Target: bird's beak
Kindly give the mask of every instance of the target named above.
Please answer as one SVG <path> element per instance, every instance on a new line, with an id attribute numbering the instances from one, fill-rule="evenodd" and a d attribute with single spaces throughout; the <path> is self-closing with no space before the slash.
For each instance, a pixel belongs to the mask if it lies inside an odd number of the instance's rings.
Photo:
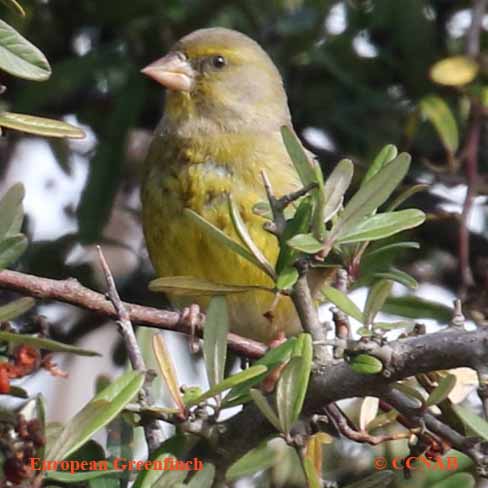
<path id="1" fill-rule="evenodd" d="M 193 85 L 195 72 L 186 58 L 182 53 L 176 51 L 170 53 L 147 66 L 141 72 L 150 77 L 168 89 L 176 91 L 190 91 Z"/>

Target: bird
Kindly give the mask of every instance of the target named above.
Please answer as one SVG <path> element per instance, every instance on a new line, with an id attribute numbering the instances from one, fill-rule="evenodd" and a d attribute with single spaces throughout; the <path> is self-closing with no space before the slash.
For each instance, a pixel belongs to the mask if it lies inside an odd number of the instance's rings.
<path id="1" fill-rule="evenodd" d="M 267 200 L 261 172 L 266 173 L 277 197 L 296 191 L 303 186 L 284 144 L 280 130 L 284 125 L 294 130 L 282 77 L 270 57 L 258 43 L 243 33 L 222 27 L 215 27 L 196 30 L 177 41 L 167 54 L 144 68 L 142 72 L 166 88 L 163 116 L 155 131 L 144 164 L 141 189 L 143 229 L 150 259 L 159 277 L 192 276 L 221 284 L 273 286 L 271 278 L 260 269 L 223 245 L 199 227 L 186 213 L 185 208 L 194 211 L 236 241 L 240 242 L 229 213 L 228 200 L 231 196 L 253 240 L 270 262 L 275 263 L 280 252 L 277 238 L 262 227 L 266 219 L 252 211 L 255 204 Z M 277 337 L 295 335 L 301 331 L 300 322 L 290 297 L 282 296 L 278 299 L 267 291 L 254 290 L 226 296 L 231 330 L 242 336 L 270 343 Z M 208 305 L 209 297 L 193 296 L 190 301 L 205 309 Z M 182 300 L 173 296 L 173 303 L 181 304 Z"/>

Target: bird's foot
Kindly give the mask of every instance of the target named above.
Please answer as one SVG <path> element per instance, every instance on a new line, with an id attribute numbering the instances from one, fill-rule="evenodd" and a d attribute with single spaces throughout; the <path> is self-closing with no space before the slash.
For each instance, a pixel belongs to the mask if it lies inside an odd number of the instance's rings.
<path id="1" fill-rule="evenodd" d="M 199 339 L 196 333 L 196 327 L 200 320 L 200 308 L 198 304 L 193 304 L 188 307 L 185 307 L 182 311 L 182 320 L 188 324 L 190 328 L 190 334 L 188 337 L 188 342 L 190 351 L 192 354 L 196 354 L 200 352 L 201 348 Z"/>

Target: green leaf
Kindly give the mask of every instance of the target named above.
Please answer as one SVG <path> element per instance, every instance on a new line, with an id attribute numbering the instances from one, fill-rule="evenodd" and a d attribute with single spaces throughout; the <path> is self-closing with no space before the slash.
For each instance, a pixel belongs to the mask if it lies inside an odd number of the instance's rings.
<path id="1" fill-rule="evenodd" d="M 411 197 L 417 193 L 421 192 L 426 191 L 430 188 L 430 185 L 424 184 L 418 184 L 410 187 L 401 192 L 387 207 L 386 210 L 387 212 L 391 212 L 395 210 L 403 203 Z"/>
<path id="2" fill-rule="evenodd" d="M 447 398 L 450 393 L 456 385 L 456 375 L 448 374 L 440 380 L 438 385 L 430 394 L 425 403 L 429 406 L 437 405 Z"/>
<path id="3" fill-rule="evenodd" d="M 13 344 L 18 345 L 22 344 L 54 352 L 61 352 L 70 353 L 83 356 L 100 356 L 100 354 L 96 352 L 76 347 L 49 339 L 41 338 L 28 335 L 13 333 L 4 331 L 0 331 L 0 341 L 4 341 Z"/>
<path id="4" fill-rule="evenodd" d="M 457 473 L 444 479 L 432 485 L 431 488 L 476 488 L 476 480 L 471 474 L 467 473 Z"/>
<path id="5" fill-rule="evenodd" d="M 411 157 L 406 153 L 402 153 L 383 168 L 360 188 L 358 192 L 352 197 L 331 232 L 333 239 L 349 234 L 361 220 L 373 212 L 386 201 L 407 173 L 410 165 Z"/>
<path id="6" fill-rule="evenodd" d="M 253 212 L 257 215 L 267 219 L 270 220 L 273 218 L 271 208 L 269 203 L 267 202 L 262 201 L 257 203 L 253 206 Z"/>
<path id="7" fill-rule="evenodd" d="M 266 367 L 267 371 L 271 371 L 282 364 L 286 363 L 290 358 L 297 342 L 297 337 L 290 337 L 287 341 L 275 348 L 270 349 L 266 354 L 254 363 L 255 366 L 262 365 Z M 266 372 L 261 375 L 255 377 L 250 380 L 239 385 L 231 390 L 224 400 L 223 406 L 229 403 L 243 402 L 250 398 L 248 393 L 250 388 L 261 382 L 266 377 L 267 373 Z"/>
<path id="8" fill-rule="evenodd" d="M 394 422 L 400 414 L 396 410 L 392 409 L 387 412 L 381 414 L 377 416 L 370 422 L 366 426 L 366 431 L 371 432 L 378 428 L 382 428 Z"/>
<path id="9" fill-rule="evenodd" d="M 306 186 L 317 181 L 317 177 L 310 159 L 307 155 L 300 141 L 293 131 L 288 126 L 281 126 L 281 133 L 284 144 L 301 180 L 303 186 Z"/>
<path id="10" fill-rule="evenodd" d="M 303 468 L 304 470 L 308 488 L 321 488 L 322 486 L 319 476 L 311 459 L 306 456 L 303 460 Z"/>
<path id="11" fill-rule="evenodd" d="M 420 247 L 419 243 L 412 241 L 401 241 L 403 242 L 398 242 L 386 245 L 372 249 L 364 256 L 370 258 L 371 257 L 384 252 L 388 252 L 392 250 L 401 249 L 419 249 Z"/>
<path id="12" fill-rule="evenodd" d="M 268 402 L 265 396 L 261 392 L 260 390 L 254 389 L 250 389 L 249 392 L 250 395 L 253 400 L 258 408 L 264 416 L 278 431 L 282 430 L 278 416 Z"/>
<path id="13" fill-rule="evenodd" d="M 407 321 L 398 321 L 394 322 L 376 322 L 372 325 L 375 329 L 388 330 L 393 330 L 402 328 L 406 329 L 410 329 L 414 327 L 414 323 Z"/>
<path id="14" fill-rule="evenodd" d="M 370 355 L 364 354 L 357 354 L 350 358 L 349 362 L 351 369 L 357 373 L 364 374 L 375 374 L 380 373 L 383 369 L 383 365 L 381 361 L 375 357 Z"/>
<path id="15" fill-rule="evenodd" d="M 20 226 L 18 224 L 19 219 L 18 214 L 22 212 L 22 203 L 25 193 L 24 185 L 21 183 L 16 183 L 7 191 L 0 201 L 0 240 L 4 239 L 7 236 L 14 234 L 18 234 L 20 230 Z M 20 218 L 20 225 L 22 221 Z"/>
<path id="16" fill-rule="evenodd" d="M 288 433 L 298 419 L 302 409 L 308 386 L 312 364 L 312 357 L 313 353 L 312 340 L 310 334 L 302 334 L 303 346 L 302 356 L 297 356 L 292 358 L 283 371 L 278 382 L 276 393 L 276 402 L 281 428 L 284 433 Z"/>
<path id="17" fill-rule="evenodd" d="M 321 289 L 321 293 L 332 303 L 338 308 L 345 313 L 350 316 L 362 323 L 364 318 L 363 314 L 355 304 L 346 294 L 339 290 L 330 286 L 327 286 Z"/>
<path id="18" fill-rule="evenodd" d="M 186 484 L 187 488 L 212 488 L 215 475 L 215 468 L 213 464 L 209 463 L 205 463 L 202 471 L 197 471 L 191 479 L 189 483 Z"/>
<path id="19" fill-rule="evenodd" d="M 390 144 L 383 147 L 381 151 L 378 154 L 366 173 L 363 179 L 362 184 L 363 185 L 379 172 L 384 166 L 393 160 L 397 157 L 398 153 L 396 146 Z"/>
<path id="20" fill-rule="evenodd" d="M 0 321 L 6 321 L 14 319 L 19 316 L 26 312 L 35 306 L 35 299 L 28 297 L 24 297 L 13 301 L 5 305 L 0 307 Z"/>
<path id="21" fill-rule="evenodd" d="M 435 95 L 430 95 L 424 97 L 420 102 L 420 110 L 423 117 L 432 123 L 447 151 L 451 153 L 455 153 L 459 146 L 459 137 L 457 123 L 447 103 L 441 98 Z"/>
<path id="22" fill-rule="evenodd" d="M 240 478 L 250 476 L 258 472 L 263 471 L 273 466 L 277 462 L 276 453 L 274 449 L 268 445 L 268 440 L 259 446 L 251 450 L 229 467 L 226 473 L 226 479 L 229 481 L 234 481 Z"/>
<path id="23" fill-rule="evenodd" d="M 297 234 L 301 234 L 309 232 L 313 210 L 313 206 L 310 197 L 305 197 L 300 203 L 293 217 L 287 221 L 280 245 L 280 251 L 276 265 L 276 270 L 279 276 L 286 268 L 293 268 L 294 263 L 300 254 L 299 252 L 289 247 L 287 241 Z"/>
<path id="24" fill-rule="evenodd" d="M 96 432 L 107 424 L 120 413 L 127 404 L 131 401 L 141 388 L 144 382 L 144 373 L 141 372 L 129 371 L 116 379 L 111 385 L 104 389 L 85 405 L 65 426 L 53 445 L 49 447 L 46 457 L 48 459 L 63 460 L 72 453 L 93 436 Z"/>
<path id="25" fill-rule="evenodd" d="M 453 317 L 453 309 L 444 305 L 443 304 L 423 299 L 415 296 L 404 296 L 400 297 L 392 297 L 388 298 L 382 310 L 386 313 L 392 314 L 414 319 L 430 318 L 436 320 L 441 323 L 447 323 Z"/>
<path id="26" fill-rule="evenodd" d="M 262 269 L 264 269 L 269 276 L 275 279 L 275 272 L 273 267 L 255 243 L 249 233 L 246 225 L 241 216 L 239 211 L 234 202 L 231 196 L 229 196 L 228 200 L 230 216 L 236 232 L 240 238 L 254 257 L 260 264 Z"/>
<path id="27" fill-rule="evenodd" d="M 242 293 L 258 289 L 273 292 L 272 288 L 267 288 L 263 286 L 222 284 L 215 283 L 205 279 L 188 276 L 170 276 L 152 280 L 149 285 L 150 290 L 156 292 L 170 293 L 175 295 L 184 296 L 206 296 L 225 295 L 229 294 Z"/>
<path id="28" fill-rule="evenodd" d="M 452 408 L 464 424 L 472 431 L 477 435 L 484 439 L 484 440 L 488 441 L 488 422 L 468 408 L 458 405 L 453 404 Z"/>
<path id="29" fill-rule="evenodd" d="M 20 78 L 38 81 L 47 80 L 51 74 L 51 68 L 46 58 L 42 52 L 21 35 L 12 27 L 4 21 L 0 20 L 0 69 Z"/>
<path id="30" fill-rule="evenodd" d="M 174 364 L 172 360 L 171 355 L 167 347 L 163 336 L 159 334 L 154 334 L 152 338 L 152 346 L 155 358 L 162 376 L 164 379 L 171 397 L 178 408 L 177 410 L 183 415 L 185 412 L 185 406 L 182 398 Z"/>
<path id="31" fill-rule="evenodd" d="M 392 286 L 392 282 L 388 280 L 380 280 L 373 285 L 368 294 L 367 300 L 365 305 L 364 316 L 363 322 L 366 326 L 370 325 L 374 320 L 377 314 L 382 308 L 391 291 Z"/>
<path id="32" fill-rule="evenodd" d="M 294 249 L 304 252 L 308 254 L 314 254 L 320 251 L 323 247 L 323 243 L 319 242 L 312 234 L 298 234 L 293 237 L 287 241 L 287 244 Z"/>
<path id="33" fill-rule="evenodd" d="M 125 485 L 121 485 L 122 482 L 123 484 L 123 480 L 119 479 L 112 478 L 106 477 L 99 477 L 101 478 L 96 478 L 88 482 L 88 488 L 121 488 L 121 486 L 127 486 Z M 119 475 L 120 477 L 120 473 L 119 471 Z"/>
<path id="34" fill-rule="evenodd" d="M 311 192 L 314 204 L 314 210 L 312 220 L 312 233 L 318 241 L 323 241 L 326 235 L 325 218 L 326 202 L 327 198 L 325 193 L 323 173 L 319 164 L 315 161 L 314 168 L 315 176 L 317 184 L 317 188 L 313 189 Z"/>
<path id="35" fill-rule="evenodd" d="M 134 483 L 133 488 L 155 488 L 157 481 L 162 477 L 162 472 L 157 470 L 142 470 Z M 172 454 L 162 450 L 158 449 L 154 455 L 152 455 L 150 460 L 153 462 L 160 462 L 164 465 L 165 460 L 171 458 L 176 458 Z"/>
<path id="36" fill-rule="evenodd" d="M 108 476 L 112 475 L 119 476 L 122 472 L 119 470 L 114 470 L 110 469 L 105 471 L 104 470 L 94 471 L 76 472 L 74 473 L 58 471 L 51 471 L 47 472 L 45 477 L 47 481 L 57 481 L 63 483 L 73 484 L 95 479 L 104 476 Z"/>
<path id="37" fill-rule="evenodd" d="M 193 399 L 186 404 L 187 407 L 191 407 L 219 394 L 224 391 L 234 387 L 249 380 L 266 372 L 268 368 L 262 365 L 254 365 L 234 375 L 228 377 L 220 383 L 197 398 Z"/>
<path id="38" fill-rule="evenodd" d="M 28 244 L 27 238 L 22 234 L 16 234 L 11 236 L 7 237 L 0 242 L 0 270 L 7 267 L 13 263 L 24 253 L 27 248 Z"/>
<path id="39" fill-rule="evenodd" d="M 68 123 L 52 119 L 23 114 L 7 112 L 2 112 L 0 115 L 0 127 L 3 127 L 33 134 L 50 137 L 73 138 L 77 139 L 86 137 L 83 130 Z"/>
<path id="40" fill-rule="evenodd" d="M 358 224 L 347 233 L 342 233 L 337 237 L 337 242 L 342 244 L 347 243 L 351 243 L 365 241 L 372 241 L 386 238 L 403 231 L 409 229 L 419 226 L 425 221 L 425 215 L 421 210 L 413 209 L 407 209 L 394 212 L 381 213 L 367 218 Z"/>
<path id="41" fill-rule="evenodd" d="M 324 188 L 325 200 L 323 214 L 324 222 L 328 221 L 336 214 L 340 207 L 345 193 L 351 182 L 354 170 L 353 162 L 348 159 L 342 159 L 334 169 L 325 183 Z"/>
<path id="42" fill-rule="evenodd" d="M 348 485 L 343 488 L 381 488 L 390 486 L 392 482 L 395 477 L 395 473 L 390 470 L 383 470 L 382 472 L 377 472 L 358 481 Z"/>
<path id="43" fill-rule="evenodd" d="M 372 274 L 376 278 L 381 278 L 394 281 L 399 283 L 413 290 L 418 288 L 418 284 L 416 280 L 411 276 L 407 273 L 393 267 L 386 272 L 381 272 Z"/>
<path id="44" fill-rule="evenodd" d="M 203 345 L 203 350 L 208 380 L 211 388 L 222 382 L 224 378 L 227 350 L 227 337 L 229 330 L 229 319 L 226 300 L 223 296 L 218 296 L 212 299 L 207 309 L 207 313 L 204 326 Z"/>
<path id="45" fill-rule="evenodd" d="M 468 56 L 451 56 L 435 63 L 430 70 L 430 77 L 435 83 L 447 86 L 461 86 L 472 82 L 477 76 L 479 69 L 478 63 Z"/>
<path id="46" fill-rule="evenodd" d="M 21 4 L 16 0 L 1 0 L 3 4 L 12 9 L 13 11 L 22 16 L 25 17 L 26 13 Z"/>
<path id="47" fill-rule="evenodd" d="M 276 287 L 280 290 L 287 290 L 292 288 L 297 281 L 299 277 L 298 270 L 294 267 L 286 267 L 281 270 L 277 278 Z"/>
<path id="48" fill-rule="evenodd" d="M 228 236 L 217 227 L 212 224 L 191 209 L 185 209 L 184 212 L 201 230 L 227 248 L 250 262 L 263 271 L 268 274 L 268 270 L 260 263 L 256 257 L 245 248 Z M 270 277 L 274 278 L 274 274 Z"/>
<path id="49" fill-rule="evenodd" d="M 392 388 L 396 389 L 412 399 L 416 400 L 418 404 L 418 409 L 425 405 L 426 401 L 424 397 L 420 391 L 413 387 L 412 387 L 405 383 L 399 382 L 392 384 Z"/>

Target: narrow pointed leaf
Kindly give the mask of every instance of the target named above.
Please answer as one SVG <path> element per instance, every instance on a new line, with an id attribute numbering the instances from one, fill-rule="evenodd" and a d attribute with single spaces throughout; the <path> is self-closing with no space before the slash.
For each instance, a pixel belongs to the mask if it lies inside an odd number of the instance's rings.
<path id="1" fill-rule="evenodd" d="M 350 316 L 362 323 L 364 319 L 363 314 L 355 304 L 346 294 L 339 290 L 332 287 L 328 286 L 321 289 L 322 294 L 332 303 L 338 308 L 345 313 Z"/>
<path id="2" fill-rule="evenodd" d="M 281 270 L 277 278 L 276 287 L 280 290 L 290 290 L 297 281 L 299 277 L 298 270 L 294 267 L 286 267 Z"/>
<path id="3" fill-rule="evenodd" d="M 379 254 L 393 250 L 400 249 L 419 249 L 420 247 L 419 242 L 409 241 L 403 241 L 385 245 L 374 249 L 371 249 L 366 255 L 368 258 Z"/>
<path id="4" fill-rule="evenodd" d="M 189 407 L 196 405 L 210 398 L 214 397 L 224 391 L 234 387 L 264 373 L 268 371 L 267 367 L 263 365 L 255 365 L 234 375 L 228 377 L 220 383 L 198 397 L 187 402 L 186 406 Z"/>
<path id="5" fill-rule="evenodd" d="M 319 241 L 323 241 L 326 235 L 325 218 L 325 207 L 327 198 L 325 193 L 323 173 L 319 164 L 316 161 L 314 165 L 315 179 L 317 184 L 317 188 L 313 189 L 311 193 L 314 203 L 314 211 L 312 219 L 312 232 L 315 238 Z"/>
<path id="6" fill-rule="evenodd" d="M 377 416 L 379 409 L 379 398 L 367 396 L 363 400 L 361 404 L 359 416 L 359 430 L 364 431 L 367 425 Z"/>
<path id="7" fill-rule="evenodd" d="M 374 277 L 388 280 L 394 281 L 403 285 L 410 289 L 414 290 L 418 288 L 418 284 L 416 280 L 410 275 L 398 269 L 392 267 L 389 271 L 386 272 L 376 273 L 373 275 Z"/>
<path id="8" fill-rule="evenodd" d="M 402 328 L 405 329 L 409 329 L 413 328 L 415 324 L 413 322 L 405 321 L 397 321 L 395 322 L 376 322 L 372 325 L 375 329 L 388 330 L 393 330 Z"/>
<path id="9" fill-rule="evenodd" d="M 374 320 L 377 314 L 382 308 L 391 291 L 392 286 L 392 282 L 388 280 L 380 280 L 370 289 L 365 306 L 364 315 L 364 323 L 369 326 Z"/>
<path id="10" fill-rule="evenodd" d="M 425 403 L 429 406 L 437 405 L 447 398 L 456 385 L 456 375 L 448 374 L 440 380 L 438 385 L 430 394 Z"/>
<path id="11" fill-rule="evenodd" d="M 155 357 L 162 376 L 164 379 L 170 394 L 180 413 L 184 413 L 186 411 L 181 394 L 174 364 L 165 342 L 163 336 L 159 334 L 154 334 L 152 340 L 152 346 Z"/>
<path id="12" fill-rule="evenodd" d="M 455 153 L 459 146 L 459 135 L 456 121 L 447 103 L 441 98 L 435 95 L 430 95 L 423 98 L 420 103 L 420 109 L 423 117 L 432 123 L 447 151 L 451 153 Z"/>
<path id="13" fill-rule="evenodd" d="M 278 417 L 264 395 L 262 394 L 260 390 L 254 389 L 250 389 L 249 393 L 258 408 L 267 420 L 279 431 L 281 431 L 280 421 Z"/>
<path id="14" fill-rule="evenodd" d="M 289 127 L 283 126 L 281 129 L 282 138 L 288 153 L 296 169 L 302 183 L 304 187 L 310 184 L 310 183 L 317 182 L 316 174 L 310 159 L 307 155 L 299 139 Z"/>
<path id="15" fill-rule="evenodd" d="M 84 131 L 77 127 L 62 121 L 24 114 L 4 112 L 0 114 L 0 127 L 3 127 L 33 134 L 50 137 L 73 138 L 77 139 L 86 137 Z"/>
<path id="16" fill-rule="evenodd" d="M 271 348 L 266 354 L 255 362 L 254 365 L 262 365 L 266 367 L 267 371 L 271 371 L 282 364 L 286 363 L 290 358 L 294 350 L 295 345 L 297 341 L 297 337 L 291 337 L 284 343 L 275 348 Z M 250 388 L 260 383 L 266 377 L 266 373 L 264 373 L 260 376 L 254 377 L 250 380 L 239 385 L 231 390 L 224 400 L 224 405 L 228 402 L 235 402 L 240 400 L 250 399 L 248 392 Z"/>
<path id="17" fill-rule="evenodd" d="M 408 385 L 408 384 L 400 382 L 392 384 L 392 388 L 396 389 L 412 399 L 416 400 L 419 408 L 425 405 L 425 399 L 421 392 L 415 388 Z"/>
<path id="18" fill-rule="evenodd" d="M 298 234 L 293 237 L 286 242 L 292 248 L 304 252 L 308 254 L 314 254 L 320 251 L 323 247 L 323 243 L 319 241 L 311 234 Z"/>
<path id="19" fill-rule="evenodd" d="M 352 370 L 358 373 L 363 374 L 375 374 L 379 373 L 383 370 L 383 366 L 382 362 L 378 359 L 370 355 L 364 354 L 360 354 L 352 356 L 349 361 L 350 366 Z"/>
<path id="20" fill-rule="evenodd" d="M 218 296 L 212 299 L 207 309 L 207 313 L 204 328 L 203 350 L 208 380 L 211 388 L 222 382 L 224 378 L 227 350 L 227 337 L 229 330 L 229 319 L 226 300 L 223 296 Z"/>
<path id="21" fill-rule="evenodd" d="M 6 321 L 14 319 L 19 316 L 26 312 L 35 306 L 35 300 L 30 297 L 23 297 L 0 307 L 0 321 Z"/>
<path id="22" fill-rule="evenodd" d="M 347 233 L 342 233 L 337 237 L 337 242 L 342 244 L 366 241 L 372 241 L 386 238 L 408 229 L 416 227 L 422 224 L 425 220 L 425 215 L 422 211 L 415 209 L 408 209 L 394 212 L 381 213 L 367 218 L 358 224 Z"/>
<path id="23" fill-rule="evenodd" d="M 324 193 L 326 198 L 323 213 L 324 222 L 328 221 L 336 214 L 342 203 L 345 192 L 349 187 L 353 176 L 354 168 L 352 161 L 348 159 L 343 159 L 338 164 L 325 182 L 324 189 Z"/>
<path id="24" fill-rule="evenodd" d="M 407 173 L 410 165 L 411 157 L 406 153 L 402 153 L 389 163 L 359 189 L 359 190 L 350 200 L 332 231 L 333 238 L 336 238 L 351 232 L 354 227 L 365 217 L 369 215 L 373 212 L 386 201 Z"/>
<path id="25" fill-rule="evenodd" d="M 0 242 L 0 270 L 6 268 L 12 264 L 24 253 L 27 248 L 28 244 L 27 238 L 22 234 L 16 234 L 6 238 Z"/>
<path id="26" fill-rule="evenodd" d="M 206 462 L 202 470 L 196 472 L 189 482 L 185 486 L 188 488 L 212 488 L 215 475 L 215 468 L 213 464 Z"/>
<path id="27" fill-rule="evenodd" d="M 330 444 L 333 442 L 333 438 L 328 434 L 324 432 L 318 432 L 318 433 L 311 435 L 308 439 L 306 446 L 305 453 L 305 457 L 309 459 L 317 474 L 320 478 L 322 473 L 323 451 L 322 444 Z"/>
<path id="28" fill-rule="evenodd" d="M 239 211 L 230 195 L 228 200 L 229 206 L 229 210 L 233 224 L 237 234 L 257 261 L 260 263 L 262 268 L 267 270 L 267 274 L 274 279 L 275 275 L 273 267 L 255 243 L 249 233 L 246 225 L 241 216 Z"/>
<path id="29" fill-rule="evenodd" d="M 453 317 L 453 309 L 440 303 L 427 300 L 414 296 L 405 296 L 401 297 L 389 297 L 383 308 L 383 312 L 414 319 L 429 318 L 436 320 L 441 323 L 446 323 Z"/>
<path id="30" fill-rule="evenodd" d="M 451 476 L 449 476 L 436 483 L 431 485 L 430 488 L 475 488 L 479 485 L 473 475 L 465 472 L 456 473 Z"/>
<path id="31" fill-rule="evenodd" d="M 397 157 L 398 153 L 396 146 L 389 144 L 382 148 L 369 168 L 363 179 L 362 184 L 364 184 L 368 181 L 374 176 L 387 164 L 393 160 Z"/>
<path id="32" fill-rule="evenodd" d="M 86 481 L 95 479 L 100 477 L 105 476 L 109 477 L 110 475 L 117 476 L 121 474 L 121 470 L 108 469 L 108 470 L 93 471 L 83 472 L 76 472 L 74 473 L 58 471 L 47 471 L 45 478 L 48 481 L 56 481 L 62 483 L 72 484 L 77 483 L 82 483 Z"/>
<path id="33" fill-rule="evenodd" d="M 263 286 L 239 285 L 223 284 L 215 283 L 205 279 L 188 276 L 172 276 L 154 279 L 150 282 L 149 287 L 150 291 L 169 293 L 181 296 L 210 296 L 242 293 L 258 289 L 273 292 L 272 288 L 267 288 Z"/>
<path id="34" fill-rule="evenodd" d="M 0 69 L 20 78 L 40 81 L 48 79 L 51 74 L 51 68 L 45 56 L 39 49 L 18 33 L 15 29 L 5 22 L 0 19 Z"/>
<path id="35" fill-rule="evenodd" d="M 268 270 L 255 258 L 255 256 L 244 247 L 228 236 L 217 227 L 212 224 L 191 209 L 185 209 L 185 213 L 193 222 L 199 226 L 201 230 L 214 239 L 222 244 L 229 249 L 250 262 L 266 273 L 268 274 Z M 269 276 L 273 278 L 273 274 Z"/>
<path id="36" fill-rule="evenodd" d="M 467 408 L 460 405 L 452 405 L 453 409 L 458 416 L 465 425 L 467 427 L 474 433 L 482 438 L 486 441 L 488 441 L 488 422 L 478 415 L 471 410 Z"/>
<path id="37" fill-rule="evenodd" d="M 375 417 L 366 427 L 366 432 L 371 432 L 378 428 L 382 428 L 394 422 L 400 414 L 396 410 L 392 409 L 389 411 L 381 414 Z"/>
<path id="38" fill-rule="evenodd" d="M 25 190 L 22 183 L 18 183 L 9 188 L 9 189 L 5 194 L 0 201 L 0 240 L 9 235 L 18 233 L 20 229 L 18 228 L 13 229 L 18 218 L 18 214 L 22 207 L 22 201 L 25 194 Z"/>
<path id="39" fill-rule="evenodd" d="M 3 4 L 9 7 L 10 8 L 15 12 L 23 17 L 26 15 L 25 11 L 20 3 L 16 0 L 1 0 Z"/>
<path id="40" fill-rule="evenodd" d="M 283 371 L 277 385 L 276 398 L 277 408 L 282 432 L 288 433 L 300 415 L 307 389 L 312 365 L 312 345 L 310 336 L 306 333 L 307 339 L 307 346 L 302 356 L 292 358 Z"/>
<path id="41" fill-rule="evenodd" d="M 430 185 L 424 184 L 418 184 L 410 187 L 401 192 L 398 196 L 396 196 L 392 202 L 387 206 L 386 211 L 391 212 L 395 210 L 403 203 L 411 197 L 417 193 L 421 192 L 426 191 L 430 188 Z"/>
<path id="42" fill-rule="evenodd" d="M 4 331 L 0 331 L 0 342 L 3 341 L 16 345 L 25 344 L 35 348 L 42 349 L 54 352 L 61 352 L 74 354 L 82 356 L 101 356 L 97 352 L 76 347 L 49 339 L 41 338 L 28 335 L 13 333 Z"/>
<path id="43" fill-rule="evenodd" d="M 54 443 L 49 449 L 46 456 L 47 459 L 63 460 L 90 439 L 96 432 L 107 424 L 120 413 L 127 404 L 131 401 L 141 388 L 144 382 L 144 374 L 141 372 L 130 371 L 117 378 L 113 383 L 98 394 L 90 401 L 70 420 L 66 424 Z"/>
<path id="44" fill-rule="evenodd" d="M 268 441 L 251 450 L 229 467 L 226 473 L 226 479 L 229 481 L 234 481 L 240 478 L 250 476 L 258 472 L 263 471 L 271 467 L 276 463 L 277 459 L 276 453 L 274 449 L 268 445 Z"/>
<path id="45" fill-rule="evenodd" d="M 306 456 L 303 460 L 303 466 L 304 470 L 308 488 L 321 488 L 322 484 L 320 479 L 320 475 L 317 471 L 311 459 Z"/>

